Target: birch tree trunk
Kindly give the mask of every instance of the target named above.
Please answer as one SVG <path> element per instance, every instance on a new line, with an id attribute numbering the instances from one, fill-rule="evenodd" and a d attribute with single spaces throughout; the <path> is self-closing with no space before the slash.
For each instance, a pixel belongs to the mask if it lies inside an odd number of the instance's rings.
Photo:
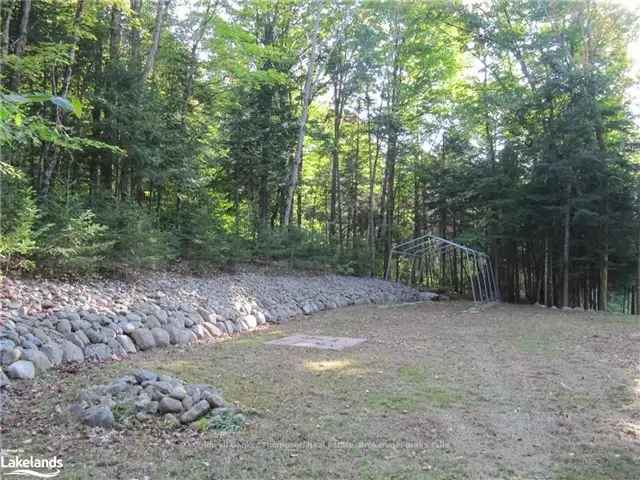
<path id="1" fill-rule="evenodd" d="M 22 0 L 22 11 L 20 20 L 18 37 L 15 43 L 14 53 L 17 58 L 22 57 L 26 48 L 27 43 L 29 19 L 31 7 L 31 0 Z M 11 79 L 10 90 L 14 91 L 18 91 L 21 79 L 20 68 L 15 68 Z"/>
<path id="2" fill-rule="evenodd" d="M 204 13 L 202 19 L 196 32 L 194 38 L 191 48 L 189 63 L 187 69 L 183 102 L 181 110 L 181 120 L 184 125 L 189 100 L 192 94 L 194 78 L 196 73 L 198 63 L 197 54 L 199 46 L 204 36 L 216 10 L 219 2 L 218 0 L 214 4 L 208 2 Z"/>
<path id="3" fill-rule="evenodd" d="M 303 93 L 303 103 L 295 154 L 293 160 L 289 178 L 283 223 L 286 227 L 290 224 L 294 197 L 298 182 L 304 144 L 304 140 L 309 108 L 314 81 L 314 74 L 318 45 L 318 37 L 320 21 L 320 8 L 316 2 L 316 12 L 311 39 L 311 52 L 307 69 Z"/>
<path id="4" fill-rule="evenodd" d="M 136 27 L 134 23 L 131 28 L 129 33 L 131 49 L 130 68 L 132 69 L 137 68 L 140 64 L 140 32 L 137 26 Z M 132 18 L 140 18 L 141 6 L 141 0 L 131 0 L 130 5 L 132 13 Z"/>
<path id="5" fill-rule="evenodd" d="M 171 0 L 158 0 L 157 10 L 153 35 L 152 44 L 148 54 L 143 73 L 143 78 L 142 76 L 143 83 L 146 82 L 153 72 L 158 51 L 164 18 Z"/>

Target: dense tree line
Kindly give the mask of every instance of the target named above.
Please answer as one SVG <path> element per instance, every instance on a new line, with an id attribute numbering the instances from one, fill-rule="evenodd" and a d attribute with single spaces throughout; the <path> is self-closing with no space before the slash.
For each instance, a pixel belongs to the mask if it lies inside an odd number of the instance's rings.
<path id="1" fill-rule="evenodd" d="M 429 232 L 482 249 L 492 256 L 504 300 L 604 309 L 640 292 L 640 212 L 636 155 L 636 130 L 626 93 L 632 83 L 627 47 L 636 30 L 637 18 L 616 5 L 588 0 L 494 0 L 473 5 L 469 2 L 278 0 L 3 0 L 0 9 L 0 130 L 2 189 L 0 254 L 4 269 L 46 269 L 55 273 L 188 263 L 192 267 L 250 260 L 281 259 L 302 266 L 334 268 L 346 273 L 380 275 L 387 267 L 393 243 Z"/>

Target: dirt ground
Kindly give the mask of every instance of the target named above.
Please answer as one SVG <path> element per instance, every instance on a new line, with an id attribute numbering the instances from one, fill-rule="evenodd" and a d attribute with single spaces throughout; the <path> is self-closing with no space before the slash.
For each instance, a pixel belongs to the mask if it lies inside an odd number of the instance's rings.
<path id="1" fill-rule="evenodd" d="M 47 374 L 13 389 L 5 405 L 1 428 L 3 448 L 22 448 L 26 455 L 58 456 L 65 463 L 60 479 L 322 479 L 347 478 L 378 479 L 640 479 L 640 323 L 633 317 L 505 305 L 476 307 L 468 303 L 456 302 L 397 306 L 358 306 L 326 312 L 225 341 L 142 353 L 123 361 Z M 78 424 L 66 410 L 84 386 L 111 381 L 117 375 L 142 367 L 175 375 L 193 383 L 207 383 L 222 388 L 226 400 L 237 401 L 248 414 L 248 424 L 239 432 L 199 431 L 192 427 L 174 430 L 152 421 L 137 429 L 92 430 Z M 293 334 L 365 337 L 368 341 L 343 352 L 269 345 L 266 341 Z"/>

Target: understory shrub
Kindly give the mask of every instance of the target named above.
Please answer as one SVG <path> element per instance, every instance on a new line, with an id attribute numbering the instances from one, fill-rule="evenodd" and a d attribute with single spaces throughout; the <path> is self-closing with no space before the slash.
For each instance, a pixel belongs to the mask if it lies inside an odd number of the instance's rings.
<path id="1" fill-rule="evenodd" d="M 55 222 L 45 224 L 39 232 L 38 245 L 36 257 L 38 265 L 49 272 L 56 274 L 64 273 L 77 274 L 82 274 L 94 272 L 100 268 L 105 257 L 113 247 L 113 242 L 108 239 L 106 235 L 108 228 L 96 222 L 94 213 L 88 210 L 77 212 L 68 211 L 58 214 Z"/>
<path id="2" fill-rule="evenodd" d="M 327 242 L 322 234 L 292 226 L 291 226 L 287 228 L 264 229 L 259 234 L 254 247 L 254 255 L 259 258 L 266 258 L 274 260 L 287 260 L 292 267 L 306 269 L 323 269 L 332 268 L 335 264 L 336 257 L 335 248 Z"/>
<path id="3" fill-rule="evenodd" d="M 222 265 L 237 262 L 250 261 L 250 246 L 246 240 L 238 236 L 226 232 L 219 222 L 219 218 L 209 205 L 203 204 L 186 209 L 180 219 L 179 227 L 180 253 L 182 258 L 193 263 L 196 269 L 199 264 Z"/>
<path id="4" fill-rule="evenodd" d="M 7 171 L 4 176 L 0 170 L 0 265 L 4 271 L 10 268 L 25 270 L 33 268 L 34 263 L 29 257 L 36 247 L 34 228 L 37 220 L 37 209 L 32 190 L 21 175 Z"/>
<path id="5" fill-rule="evenodd" d="M 112 268 L 123 265 L 140 268 L 160 268 L 176 257 L 176 239 L 172 233 L 161 229 L 153 213 L 134 202 L 119 202 L 110 200 L 100 205 L 98 211 L 100 220 L 109 228 L 107 236 L 113 245 L 108 260 Z"/>

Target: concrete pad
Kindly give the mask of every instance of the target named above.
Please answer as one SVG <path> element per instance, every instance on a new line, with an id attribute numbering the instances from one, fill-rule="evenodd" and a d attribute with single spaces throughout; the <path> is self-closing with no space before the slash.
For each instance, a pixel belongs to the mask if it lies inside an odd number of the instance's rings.
<path id="1" fill-rule="evenodd" d="M 333 350 L 342 350 L 349 347 L 352 347 L 366 341 L 365 338 L 334 337 L 301 335 L 294 335 L 291 336 L 267 342 L 267 344 L 298 347 L 313 348 Z"/>

